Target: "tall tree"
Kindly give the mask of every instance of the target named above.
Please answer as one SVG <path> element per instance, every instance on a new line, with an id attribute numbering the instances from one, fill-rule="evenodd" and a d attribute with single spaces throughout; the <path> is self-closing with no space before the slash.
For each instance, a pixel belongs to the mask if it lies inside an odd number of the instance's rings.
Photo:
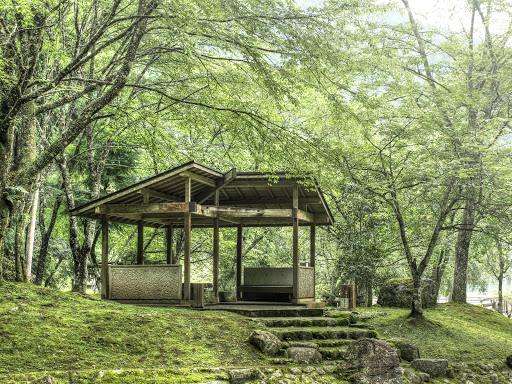
<path id="1" fill-rule="evenodd" d="M 35 0 L 18 5 L 15 1 L 1 6 L 0 32 L 4 41 L 2 66 L 0 70 L 0 92 L 2 96 L 0 106 L 0 256 L 2 259 L 5 233 L 13 215 L 22 200 L 20 193 L 30 190 L 38 174 L 81 133 L 85 127 L 97 118 L 97 113 L 114 99 L 124 87 L 136 58 L 142 38 L 146 34 L 149 17 L 156 6 L 155 2 L 140 0 L 136 6 L 122 6 L 122 0 L 117 0 L 108 5 L 93 1 L 86 3 L 80 10 L 78 5 L 68 2 L 46 2 Z M 71 91 L 66 85 L 97 57 L 108 51 L 113 54 L 114 60 L 106 61 L 102 79 L 108 83 L 108 89 L 99 97 L 89 99 L 65 132 L 54 139 L 47 148 L 33 159 L 21 157 L 21 165 L 15 172 L 11 172 L 14 156 L 15 122 L 21 114 L 33 121 L 33 116 L 88 95 L 99 84 L 87 84 Z M 62 36 L 66 37 L 69 31 L 75 39 L 63 39 L 59 44 L 64 48 L 65 58 L 56 57 L 49 40 L 60 37 L 52 33 L 51 24 L 62 27 Z M 57 68 L 48 79 L 40 66 L 43 57 L 50 58 Z M 35 135 L 35 124 L 24 124 L 27 128 L 19 139 L 23 142 Z M 70 12 L 76 23 L 70 24 Z M 0 268 L 0 283 L 2 279 L 2 272 Z"/>

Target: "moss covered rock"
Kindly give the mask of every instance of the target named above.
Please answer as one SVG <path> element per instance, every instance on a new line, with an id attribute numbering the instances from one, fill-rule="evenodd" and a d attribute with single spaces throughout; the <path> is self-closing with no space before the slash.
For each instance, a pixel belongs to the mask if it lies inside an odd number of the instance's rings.
<path id="1" fill-rule="evenodd" d="M 400 355 L 401 359 L 411 362 L 410 361 L 420 358 L 419 350 L 417 346 L 410 341 L 406 339 L 400 338 L 390 339 L 389 342 L 392 346 L 400 351 Z"/>
<path id="2" fill-rule="evenodd" d="M 259 349 L 265 354 L 269 356 L 274 356 L 278 354 L 282 346 L 280 339 L 272 333 L 264 330 L 255 330 L 251 335 L 249 339 L 250 343 L 257 347 Z"/>
<path id="3" fill-rule="evenodd" d="M 411 307 L 412 299 L 413 283 L 411 278 L 406 278 L 402 279 L 389 279 L 381 286 L 378 299 L 378 304 L 387 307 L 398 307 L 407 308 Z M 424 308 L 431 307 L 436 304 L 436 300 L 434 282 L 430 279 L 424 279 L 421 284 L 422 286 L 422 303 Z"/>

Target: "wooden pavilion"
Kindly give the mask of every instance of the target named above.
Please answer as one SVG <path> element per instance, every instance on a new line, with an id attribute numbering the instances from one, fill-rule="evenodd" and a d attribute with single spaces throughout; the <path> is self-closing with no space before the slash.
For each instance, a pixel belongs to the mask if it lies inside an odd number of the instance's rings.
<path id="1" fill-rule="evenodd" d="M 191 298 L 191 271 L 190 260 L 192 228 L 213 228 L 213 288 L 214 300 L 218 302 L 219 294 L 219 227 L 237 227 L 236 279 L 237 299 L 248 297 L 252 294 L 275 292 L 288 294 L 292 303 L 314 301 L 315 229 L 317 225 L 332 225 L 333 218 L 315 178 L 294 178 L 285 172 L 272 174 L 255 172 L 237 172 L 235 168 L 225 173 L 200 163 L 192 161 L 76 208 L 71 213 L 77 216 L 100 220 L 102 224 L 102 246 L 101 291 L 102 298 L 129 301 L 190 303 Z M 291 268 L 264 269 L 246 268 L 242 282 L 242 227 L 293 226 L 293 255 Z M 138 226 L 137 265 L 117 266 L 108 264 L 108 225 L 110 221 Z M 167 265 L 144 265 L 143 236 L 144 227 L 167 228 Z M 301 266 L 299 259 L 299 226 L 310 226 L 310 258 L 308 266 Z M 172 245 L 174 228 L 184 228 L 184 249 L 183 272 L 174 254 Z"/>

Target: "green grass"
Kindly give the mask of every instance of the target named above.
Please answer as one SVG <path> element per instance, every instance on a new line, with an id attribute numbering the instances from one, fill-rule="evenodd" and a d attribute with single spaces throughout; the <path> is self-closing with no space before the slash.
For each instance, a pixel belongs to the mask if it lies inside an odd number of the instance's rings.
<path id="1" fill-rule="evenodd" d="M 386 312 L 387 316 L 375 316 L 367 322 L 375 326 L 380 338 L 386 339 L 393 338 L 407 338 L 419 347 L 421 358 L 444 358 L 453 362 L 476 363 L 503 363 L 507 355 L 512 355 L 512 320 L 491 310 L 469 304 L 448 303 L 439 305 L 434 308 L 424 309 L 424 320 L 407 319 L 408 309 L 389 308 L 377 307 L 361 312 L 372 314 Z"/>
<path id="2" fill-rule="evenodd" d="M 255 325 L 244 317 L 226 312 L 208 311 L 196 311 L 174 308 L 139 307 L 98 300 L 90 297 L 56 291 L 27 284 L 4 283 L 0 288 L 0 373 L 19 373 L 45 371 L 68 371 L 112 369 L 165 369 L 181 367 L 199 367 L 265 365 L 266 359 L 250 345 L 247 340 Z"/>

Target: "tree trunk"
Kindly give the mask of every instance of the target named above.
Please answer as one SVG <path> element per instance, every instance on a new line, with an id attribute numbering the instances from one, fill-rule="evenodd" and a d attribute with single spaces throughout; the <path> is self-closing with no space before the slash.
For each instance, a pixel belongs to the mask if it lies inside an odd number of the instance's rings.
<path id="1" fill-rule="evenodd" d="M 44 216 L 45 203 L 44 202 L 44 193 L 40 195 L 40 203 L 39 224 L 41 235 L 41 246 L 40 246 L 36 276 L 34 282 L 37 285 L 42 285 L 43 281 L 44 274 L 46 267 L 46 259 L 47 257 L 50 239 L 56 222 L 58 211 L 62 202 L 62 195 L 58 195 L 55 202 L 53 207 L 51 219 L 47 229 L 45 229 Z"/>
<path id="2" fill-rule="evenodd" d="M 418 319 L 423 317 L 423 312 L 421 296 L 421 275 L 418 273 L 413 273 L 413 281 L 412 302 L 412 306 L 410 314 L 409 313 L 408 318 L 414 318 Z"/>
<path id="3" fill-rule="evenodd" d="M 434 284 L 436 303 L 439 295 L 440 286 L 441 284 L 445 269 L 449 260 L 448 252 L 447 252 L 442 248 L 439 258 L 433 268 L 432 273 L 432 280 Z"/>
<path id="4" fill-rule="evenodd" d="M 373 303 L 373 294 L 372 283 L 369 278 L 367 281 L 366 288 L 367 299 L 366 300 L 366 306 L 368 307 L 372 307 Z"/>
<path id="5" fill-rule="evenodd" d="M 505 263 L 501 241 L 497 240 L 497 246 L 499 261 L 498 287 L 498 311 L 503 314 L 503 282 L 505 271 Z"/>
<path id="6" fill-rule="evenodd" d="M 20 206 L 18 218 L 16 222 L 15 239 L 15 259 L 16 281 L 21 282 L 26 282 L 25 253 L 25 224 L 29 208 L 26 200 Z"/>
<path id="7" fill-rule="evenodd" d="M 25 272 L 27 281 L 31 281 L 32 269 L 33 251 L 34 247 L 35 233 L 35 229 L 37 216 L 37 212 L 39 197 L 39 188 L 36 188 L 32 201 L 30 216 L 30 220 L 28 232 L 26 242 L 26 253 Z"/>
<path id="8" fill-rule="evenodd" d="M 455 264 L 453 284 L 452 301 L 466 304 L 467 270 L 470 244 L 474 226 L 475 214 L 475 202 L 473 196 L 467 198 L 465 204 L 461 227 L 458 232 L 458 235 L 455 247 Z"/>

